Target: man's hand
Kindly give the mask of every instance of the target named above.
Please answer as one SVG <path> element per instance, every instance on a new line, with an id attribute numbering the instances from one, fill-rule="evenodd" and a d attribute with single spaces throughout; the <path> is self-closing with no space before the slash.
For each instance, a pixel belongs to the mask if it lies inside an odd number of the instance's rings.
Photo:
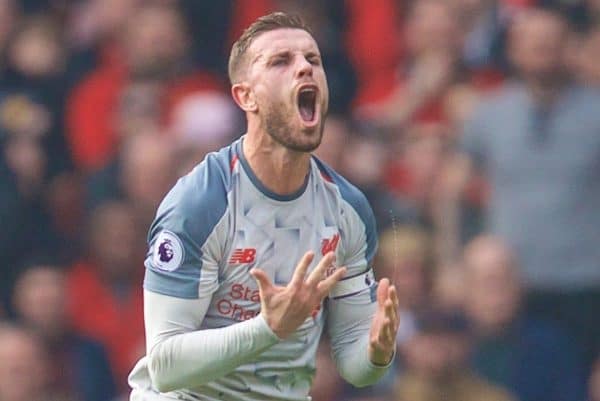
<path id="1" fill-rule="evenodd" d="M 399 304 L 395 286 L 391 285 L 387 278 L 382 278 L 379 283 L 377 290 L 377 298 L 378 306 L 371 325 L 369 347 L 368 351 L 370 361 L 376 365 L 384 366 L 390 363 L 395 351 L 396 341 L 396 336 L 399 324 L 399 313 L 398 315 Z"/>
<path id="2" fill-rule="evenodd" d="M 315 269 L 305 278 L 308 268 L 314 257 L 314 252 L 307 252 L 300 261 L 296 268 L 289 284 L 284 287 L 274 285 L 264 271 L 258 268 L 252 269 L 250 273 L 258 283 L 261 301 L 261 313 L 272 331 L 281 339 L 285 339 L 301 325 L 321 303 L 330 290 L 343 276 L 346 272 L 346 268 L 337 268 L 334 273 L 326 278 L 326 271 L 335 262 L 335 254 L 331 252 L 324 256 Z"/>

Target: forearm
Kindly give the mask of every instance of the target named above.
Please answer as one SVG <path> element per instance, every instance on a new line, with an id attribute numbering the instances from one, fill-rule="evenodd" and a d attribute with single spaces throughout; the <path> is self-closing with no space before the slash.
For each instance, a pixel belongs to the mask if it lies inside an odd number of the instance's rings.
<path id="1" fill-rule="evenodd" d="M 168 338 L 155 346 L 149 356 L 149 370 L 153 383 L 159 391 L 164 392 L 187 387 L 195 387 L 206 383 L 230 372 L 239 366 L 248 362 L 279 341 L 265 323 L 260 314 L 258 317 L 233 325 L 217 329 L 201 330 L 173 336 Z"/>
<path id="2" fill-rule="evenodd" d="M 337 368 L 341 376 L 347 381 L 357 387 L 362 387 L 375 384 L 386 372 L 395 358 L 392 357 L 389 364 L 384 366 L 374 365 L 369 358 L 368 345 L 368 335 L 365 336 L 354 343 L 346 345 L 344 351 L 338 354 L 336 358 L 336 362 Z"/>
<path id="3" fill-rule="evenodd" d="M 350 280 L 343 281 L 332 295 L 334 299 L 330 299 L 328 305 L 328 329 L 332 344 L 333 359 L 341 376 L 347 381 L 355 386 L 360 387 L 373 384 L 384 375 L 389 366 L 377 366 L 372 363 L 369 354 L 369 340 L 370 330 L 377 304 L 372 300 L 372 291 L 374 291 L 374 281 L 365 280 L 366 275 L 360 275 Z M 351 296 L 344 296 L 344 294 L 351 294 L 362 286 L 363 290 Z M 365 287 L 367 281 L 370 287 Z"/>
<path id="4" fill-rule="evenodd" d="M 207 299 L 180 299 L 146 291 L 144 295 L 147 344 L 148 366 L 153 385 L 158 391 L 165 392 L 181 388 L 197 387 L 226 374 L 255 357 L 279 341 L 277 337 L 267 325 L 261 315 L 243 322 L 216 329 L 198 330 L 211 300 Z"/>

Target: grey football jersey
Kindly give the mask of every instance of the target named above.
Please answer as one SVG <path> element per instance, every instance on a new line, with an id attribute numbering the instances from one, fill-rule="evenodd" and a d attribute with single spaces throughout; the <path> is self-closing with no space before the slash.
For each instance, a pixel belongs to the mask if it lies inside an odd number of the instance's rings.
<path id="1" fill-rule="evenodd" d="M 150 230 L 144 287 L 148 291 L 179 298 L 210 298 L 210 305 L 197 330 L 225 327 L 254 317 L 260 313 L 260 299 L 257 284 L 248 272 L 255 266 L 265 270 L 275 284 L 286 285 L 290 280 L 296 265 L 306 251 L 312 250 L 316 255 L 310 269 L 329 251 L 335 251 L 338 266 L 347 266 L 347 276 L 336 285 L 320 309 L 304 322 L 293 335 L 271 347 L 250 363 L 239 366 L 229 374 L 195 388 L 177 390 L 177 398 L 206 400 L 306 400 L 315 370 L 315 357 L 320 337 L 329 315 L 335 313 L 335 304 L 345 303 L 364 310 L 365 321 L 369 321 L 374 311 L 375 285 L 370 264 L 376 249 L 376 231 L 372 211 L 362 193 L 315 157 L 311 158 L 310 171 L 302 188 L 295 194 L 283 196 L 271 192 L 256 178 L 243 155 L 240 139 L 229 146 L 209 155 L 191 173 L 180 179 L 161 204 Z M 364 323 L 337 321 L 331 342 L 344 343 L 344 336 L 356 337 L 358 331 L 364 331 Z M 142 362 L 136 369 L 148 369 Z"/>

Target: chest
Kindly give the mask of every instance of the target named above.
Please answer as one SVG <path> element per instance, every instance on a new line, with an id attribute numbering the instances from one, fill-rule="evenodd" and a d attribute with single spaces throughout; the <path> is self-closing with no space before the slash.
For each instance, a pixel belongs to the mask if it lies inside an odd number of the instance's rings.
<path id="1" fill-rule="evenodd" d="M 487 127 L 488 132 L 486 150 L 488 157 L 490 173 L 498 180 L 505 182 L 517 181 L 521 182 L 531 179 L 533 183 L 545 182 L 549 180 L 556 182 L 579 182 L 583 184 L 590 180 L 594 180 L 600 168 L 600 119 L 588 113 L 582 113 L 575 108 L 557 108 L 551 112 L 538 112 L 529 107 L 524 107 L 512 111 L 510 116 L 506 115 L 498 122 Z"/>
<path id="2" fill-rule="evenodd" d="M 254 281 L 248 273 L 253 267 L 259 267 L 267 273 L 276 285 L 286 285 L 291 279 L 296 265 L 306 252 L 311 251 L 316 255 L 309 270 L 312 270 L 326 253 L 335 251 L 340 261 L 342 247 L 341 213 L 335 200 L 309 187 L 304 195 L 291 202 L 275 202 L 254 191 L 244 191 L 232 199 L 231 208 L 231 220 L 228 245 L 225 249 L 220 268 L 220 283 L 241 282 L 249 283 Z"/>

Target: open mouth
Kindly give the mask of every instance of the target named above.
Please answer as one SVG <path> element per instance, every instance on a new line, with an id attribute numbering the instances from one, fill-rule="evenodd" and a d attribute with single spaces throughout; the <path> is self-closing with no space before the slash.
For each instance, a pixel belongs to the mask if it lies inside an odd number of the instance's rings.
<path id="1" fill-rule="evenodd" d="M 314 122 L 316 115 L 316 104 L 317 92 L 315 87 L 305 87 L 300 90 L 298 96 L 298 107 L 299 113 L 301 117 L 304 122 Z"/>

